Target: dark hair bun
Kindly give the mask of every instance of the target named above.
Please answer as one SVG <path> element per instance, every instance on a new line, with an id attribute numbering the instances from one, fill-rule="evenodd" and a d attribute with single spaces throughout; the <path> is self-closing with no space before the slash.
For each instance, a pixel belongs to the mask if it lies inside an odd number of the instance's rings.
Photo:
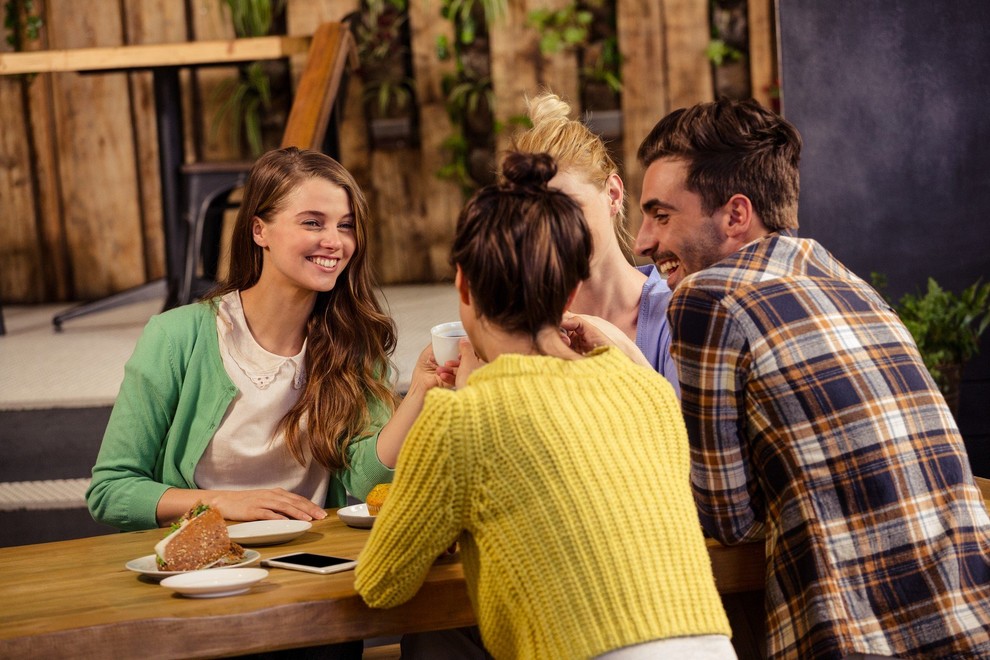
<path id="1" fill-rule="evenodd" d="M 547 183 L 557 174 L 557 166 L 553 158 L 548 153 L 524 153 L 514 152 L 507 155 L 503 164 L 503 175 L 509 184 L 526 188 L 546 188 Z"/>

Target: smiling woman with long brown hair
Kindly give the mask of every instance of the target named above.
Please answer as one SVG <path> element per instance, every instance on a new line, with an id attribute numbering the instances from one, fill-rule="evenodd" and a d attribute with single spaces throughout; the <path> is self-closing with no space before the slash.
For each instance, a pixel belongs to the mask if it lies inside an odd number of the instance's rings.
<path id="1" fill-rule="evenodd" d="M 166 525 L 200 501 L 217 507 L 228 520 L 323 518 L 323 508 L 344 506 L 348 492 L 362 499 L 375 484 L 389 481 L 401 443 L 428 389 L 440 383 L 429 347 L 420 355 L 409 391 L 397 411 L 389 381 L 390 355 L 395 346 L 395 328 L 378 304 L 367 258 L 368 203 L 351 175 L 338 162 L 321 153 L 288 148 L 263 155 L 253 167 L 233 233 L 230 275 L 201 301 L 151 318 L 132 356 L 100 450 L 87 498 L 94 519 L 126 530 Z"/>

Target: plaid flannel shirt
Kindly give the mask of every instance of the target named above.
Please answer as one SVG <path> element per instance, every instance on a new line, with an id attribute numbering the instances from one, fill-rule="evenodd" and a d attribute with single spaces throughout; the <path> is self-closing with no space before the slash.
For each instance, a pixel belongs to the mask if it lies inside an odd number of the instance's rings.
<path id="1" fill-rule="evenodd" d="M 836 658 L 856 651 L 905 657 L 990 658 L 990 521 L 975 483 L 960 434 L 907 329 L 881 297 L 815 242 L 772 233 L 707 269 L 687 277 L 675 291 L 669 311 L 684 411 L 692 448 L 692 483 L 705 532 L 727 544 L 764 538 L 768 560 L 766 600 L 769 656 L 780 658 Z"/>

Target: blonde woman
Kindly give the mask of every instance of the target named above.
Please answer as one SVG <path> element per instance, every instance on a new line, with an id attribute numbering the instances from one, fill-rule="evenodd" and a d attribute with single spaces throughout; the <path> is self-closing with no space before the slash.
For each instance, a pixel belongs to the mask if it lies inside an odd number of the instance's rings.
<path id="1" fill-rule="evenodd" d="M 669 353 L 670 339 L 665 313 L 671 292 L 653 264 L 636 268 L 627 261 L 629 238 L 625 229 L 624 185 L 602 139 L 593 133 L 581 122 L 571 118 L 571 107 L 554 93 L 546 92 L 529 101 L 529 116 L 534 126 L 515 135 L 512 142 L 513 151 L 528 153 L 547 153 L 557 162 L 558 172 L 549 183 L 579 202 L 591 230 L 594 248 L 590 277 L 582 284 L 571 307 L 572 313 L 605 319 L 636 344 L 654 370 L 667 378 L 679 394 L 677 374 Z"/>

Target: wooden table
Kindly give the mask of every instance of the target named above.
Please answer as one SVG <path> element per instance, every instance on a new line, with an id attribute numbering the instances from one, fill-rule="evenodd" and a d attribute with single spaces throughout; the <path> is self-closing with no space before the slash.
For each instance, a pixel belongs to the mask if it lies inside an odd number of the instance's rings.
<path id="1" fill-rule="evenodd" d="M 272 568 L 267 578 L 242 595 L 211 599 L 184 598 L 125 568 L 126 562 L 152 553 L 154 544 L 163 536 L 163 530 L 151 530 L 0 549 L 0 657 L 139 657 L 143 659 L 229 655 L 471 625 L 475 622 L 458 556 L 437 560 L 419 593 L 408 603 L 390 610 L 369 609 L 353 589 L 353 571 L 325 576 Z M 330 515 L 298 539 L 282 545 L 255 548 L 263 558 L 301 550 L 356 558 L 371 532 L 345 526 L 331 509 Z M 722 593 L 762 589 L 764 568 L 762 543 L 727 548 L 709 540 L 716 580 Z"/>
<path id="2" fill-rule="evenodd" d="M 183 274 L 187 227 L 182 214 L 183 186 L 180 170 L 183 160 L 182 98 L 178 71 L 185 67 L 227 65 L 261 60 L 278 59 L 306 52 L 311 38 L 306 36 L 271 36 L 241 39 L 25 52 L 0 52 L 0 75 L 47 73 L 106 73 L 148 70 L 152 71 L 158 141 L 166 273 L 165 282 L 166 308 L 173 307 L 177 300 Z M 55 317 L 54 324 L 59 329 L 63 320 L 145 298 L 161 290 L 161 282 L 153 282 L 70 310 Z"/>

